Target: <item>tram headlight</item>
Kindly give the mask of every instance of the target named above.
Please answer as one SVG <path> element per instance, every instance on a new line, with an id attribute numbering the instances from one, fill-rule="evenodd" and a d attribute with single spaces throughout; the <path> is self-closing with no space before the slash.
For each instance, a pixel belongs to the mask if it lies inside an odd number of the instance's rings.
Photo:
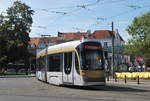
<path id="1" fill-rule="evenodd" d="M 80 70 L 80 73 L 82 76 L 86 76 L 86 71 L 84 70 Z"/>

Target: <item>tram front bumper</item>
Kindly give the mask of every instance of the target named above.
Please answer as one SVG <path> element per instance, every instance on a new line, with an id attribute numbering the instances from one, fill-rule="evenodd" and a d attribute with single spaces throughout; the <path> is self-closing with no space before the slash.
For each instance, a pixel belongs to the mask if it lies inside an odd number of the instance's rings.
<path id="1" fill-rule="evenodd" d="M 85 86 L 89 86 L 98 85 L 105 85 L 105 78 L 91 78 L 83 77 L 83 81 Z"/>

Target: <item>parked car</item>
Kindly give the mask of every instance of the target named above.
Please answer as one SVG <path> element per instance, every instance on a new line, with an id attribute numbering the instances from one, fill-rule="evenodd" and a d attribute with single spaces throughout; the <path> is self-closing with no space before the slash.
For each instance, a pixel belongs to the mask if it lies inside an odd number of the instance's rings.
<path id="1" fill-rule="evenodd" d="M 26 70 L 24 69 L 19 69 L 18 72 L 23 73 L 25 73 Z"/>
<path id="2" fill-rule="evenodd" d="M 13 68 L 9 69 L 7 69 L 7 72 L 15 72 L 17 71 Z"/>

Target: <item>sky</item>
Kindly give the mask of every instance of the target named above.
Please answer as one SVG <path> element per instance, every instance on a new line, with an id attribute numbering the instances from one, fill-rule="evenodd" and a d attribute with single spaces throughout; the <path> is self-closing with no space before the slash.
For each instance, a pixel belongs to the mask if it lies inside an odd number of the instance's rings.
<path id="1" fill-rule="evenodd" d="M 132 37 L 127 33 L 126 29 L 132 22 L 135 17 L 141 16 L 141 15 L 150 11 L 150 0 L 19 0 L 31 7 L 31 9 L 35 11 L 33 17 L 33 23 L 30 34 L 29 33 L 30 37 L 39 37 L 46 34 L 47 35 L 56 36 L 58 32 L 85 32 L 90 29 L 92 33 L 96 30 L 111 30 L 111 26 L 112 20 L 114 23 L 114 30 L 118 29 L 119 33 L 125 41 L 126 41 Z M 15 0 L 0 0 L 0 13 L 5 12 L 7 8 L 12 6 L 14 1 L 17 1 Z"/>

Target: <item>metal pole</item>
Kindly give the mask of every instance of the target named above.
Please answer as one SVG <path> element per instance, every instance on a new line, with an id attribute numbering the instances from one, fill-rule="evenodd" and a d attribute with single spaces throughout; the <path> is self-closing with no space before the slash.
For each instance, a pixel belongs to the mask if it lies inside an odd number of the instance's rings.
<path id="1" fill-rule="evenodd" d="M 114 79 L 114 23 L 112 21 L 112 75 Z"/>
<path id="2" fill-rule="evenodd" d="M 46 43 L 46 54 L 45 59 L 46 57 L 45 64 L 46 64 L 45 69 L 45 82 L 47 82 L 47 74 L 48 62 L 47 53 L 48 49 L 48 45 Z"/>
<path id="3" fill-rule="evenodd" d="M 31 74 L 31 65 L 32 61 L 31 63 L 31 57 L 29 58 L 30 64 L 29 73 L 27 74 Z"/>
<path id="4" fill-rule="evenodd" d="M 107 81 L 109 81 L 109 72 L 106 73 L 107 77 Z"/>
<path id="5" fill-rule="evenodd" d="M 46 46 L 45 57 L 45 82 L 47 82 L 47 76 L 48 64 L 48 56 L 47 58 L 48 50 L 48 42 L 46 42 L 46 37 L 50 37 L 52 35 L 40 35 L 44 38 L 44 42 Z"/>
<path id="6" fill-rule="evenodd" d="M 139 75 L 137 78 L 137 84 L 140 84 L 139 79 Z"/>
<path id="7" fill-rule="evenodd" d="M 117 82 L 117 77 L 115 73 L 115 82 Z"/>
<path id="8" fill-rule="evenodd" d="M 127 78 L 125 74 L 125 83 L 127 83 Z"/>

